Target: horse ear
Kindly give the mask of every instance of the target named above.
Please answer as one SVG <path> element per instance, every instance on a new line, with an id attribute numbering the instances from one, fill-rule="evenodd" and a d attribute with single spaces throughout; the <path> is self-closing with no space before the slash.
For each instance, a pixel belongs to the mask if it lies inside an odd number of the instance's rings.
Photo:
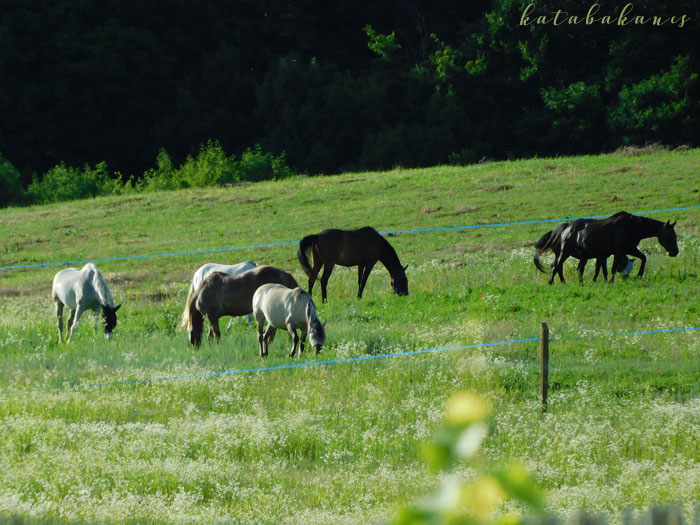
<path id="1" fill-rule="evenodd" d="M 405 271 L 408 267 L 410 265 L 407 265 L 403 267 L 404 273 Z"/>
<path id="2" fill-rule="evenodd" d="M 677 225 L 677 220 L 669 226 L 674 227 L 675 227 L 676 223 Z"/>
<path id="3" fill-rule="evenodd" d="M 121 304 L 120 304 L 116 306 L 113 311 L 116 313 L 117 309 L 118 311 L 121 306 Z"/>
<path id="4" fill-rule="evenodd" d="M 323 322 L 322 325 L 323 329 L 324 327 L 324 330 L 327 324 L 327 322 Z"/>

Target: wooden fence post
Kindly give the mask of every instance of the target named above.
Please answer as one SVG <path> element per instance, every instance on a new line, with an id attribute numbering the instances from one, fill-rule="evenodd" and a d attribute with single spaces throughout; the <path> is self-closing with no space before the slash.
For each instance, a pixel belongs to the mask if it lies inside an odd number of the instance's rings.
<path id="1" fill-rule="evenodd" d="M 540 367 L 540 393 L 542 401 L 542 413 L 545 413 L 547 409 L 549 365 L 549 331 L 547 323 L 543 322 L 541 326 L 541 335 L 540 340 L 541 344 Z"/>

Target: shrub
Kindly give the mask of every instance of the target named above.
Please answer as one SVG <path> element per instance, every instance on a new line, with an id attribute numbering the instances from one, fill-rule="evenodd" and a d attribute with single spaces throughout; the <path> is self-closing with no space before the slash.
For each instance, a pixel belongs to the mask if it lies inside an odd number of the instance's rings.
<path id="1" fill-rule="evenodd" d="M 27 191 L 28 195 L 33 203 L 41 204 L 93 197 L 105 193 L 110 184 L 110 180 L 106 162 L 100 162 L 93 168 L 86 164 L 83 170 L 77 168 L 69 167 L 62 163 L 51 169 L 39 179 L 35 176 Z"/>
<path id="2" fill-rule="evenodd" d="M 156 167 L 146 171 L 142 179 L 134 185 L 138 191 L 152 191 L 178 189 L 187 185 L 177 176 L 175 168 L 169 155 L 165 149 L 160 149 L 156 159 Z"/>
<path id="3" fill-rule="evenodd" d="M 0 154 L 0 207 L 5 207 L 11 204 L 22 202 L 24 197 L 19 173 L 15 167 Z"/>
<path id="4" fill-rule="evenodd" d="M 276 157 L 271 153 L 264 153 L 260 145 L 256 145 L 254 149 L 249 148 L 241 155 L 241 159 L 235 165 L 236 180 L 243 181 L 257 181 L 279 179 L 285 178 L 294 175 L 293 171 L 286 165 L 286 157 L 284 153 Z"/>
<path id="5" fill-rule="evenodd" d="M 197 157 L 188 156 L 186 160 L 175 173 L 175 179 L 185 186 L 194 187 L 200 187 L 237 181 L 234 157 L 228 157 L 219 142 L 210 140 L 205 144 L 201 146 Z"/>

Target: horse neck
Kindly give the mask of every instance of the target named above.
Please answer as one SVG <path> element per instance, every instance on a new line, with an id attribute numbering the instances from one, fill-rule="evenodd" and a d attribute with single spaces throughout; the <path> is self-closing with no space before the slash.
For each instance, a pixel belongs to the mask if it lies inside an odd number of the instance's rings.
<path id="1" fill-rule="evenodd" d="M 652 237 L 658 237 L 661 233 L 664 227 L 664 223 L 658 220 L 646 217 L 638 217 L 640 226 L 639 234 L 641 239 Z"/>
<path id="2" fill-rule="evenodd" d="M 400 274 L 403 269 L 397 254 L 393 247 L 382 237 L 383 245 L 379 259 L 389 272 L 392 277 Z"/>
<path id="3" fill-rule="evenodd" d="M 93 280 L 93 285 L 99 297 L 100 303 L 104 306 L 108 306 L 113 307 L 115 306 L 113 297 L 109 288 L 106 282 L 101 274 L 96 274 Z"/>

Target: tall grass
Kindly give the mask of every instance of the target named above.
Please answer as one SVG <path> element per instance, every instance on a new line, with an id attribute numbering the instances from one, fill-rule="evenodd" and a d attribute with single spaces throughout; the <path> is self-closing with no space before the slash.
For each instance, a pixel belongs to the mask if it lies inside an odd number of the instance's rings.
<path id="1" fill-rule="evenodd" d="M 698 326 L 698 264 L 700 260 L 700 211 L 690 210 L 656 218 L 678 218 L 680 255 L 670 259 L 653 239 L 640 245 L 649 257 L 646 277 L 608 284 L 575 281 L 573 267 L 565 268 L 568 284 L 550 286 L 532 264 L 531 244 L 551 226 L 545 224 L 390 236 L 390 241 L 408 269 L 409 297 L 392 295 L 387 272 L 379 264 L 370 277 L 362 300 L 356 300 L 356 270 L 336 268 L 329 283 L 329 302 L 317 305 L 321 319 L 327 322 L 328 341 L 321 356 L 303 355 L 303 363 L 533 337 L 544 319 L 552 330 L 549 413 L 541 419 L 537 397 L 538 343 L 533 342 L 239 374 L 199 377 L 184 376 L 288 365 L 289 340 L 279 333 L 266 360 L 258 358 L 255 329 L 244 318 L 222 323 L 222 342 L 193 349 L 176 327 L 192 272 L 210 258 L 232 262 L 247 258 L 291 269 L 301 284 L 305 282 L 291 245 L 210 255 L 98 263 L 122 307 L 114 341 L 92 340 L 91 313 L 85 315 L 73 344 L 58 345 L 49 285 L 56 268 L 4 272 L 0 288 L 0 515 L 86 521 L 225 521 L 249 523 L 374 523 L 389 520 L 399 506 L 416 500 L 440 484 L 419 459 L 420 444 L 432 436 L 443 417 L 445 399 L 462 390 L 478 391 L 492 399 L 491 431 L 484 445 L 489 462 L 524 462 L 545 491 L 547 509 L 567 517 L 579 510 L 610 513 L 618 523 L 625 508 L 638 513 L 653 503 L 679 502 L 688 513 L 700 498 L 700 450 L 694 437 L 700 429 L 699 332 L 615 336 L 645 329 Z M 330 226 L 394 229 L 562 217 L 693 205 L 697 151 L 635 157 L 550 159 L 311 179 L 301 178 L 243 186 L 98 198 L 89 208 L 72 203 L 0 211 L 2 265 L 291 240 Z"/>

